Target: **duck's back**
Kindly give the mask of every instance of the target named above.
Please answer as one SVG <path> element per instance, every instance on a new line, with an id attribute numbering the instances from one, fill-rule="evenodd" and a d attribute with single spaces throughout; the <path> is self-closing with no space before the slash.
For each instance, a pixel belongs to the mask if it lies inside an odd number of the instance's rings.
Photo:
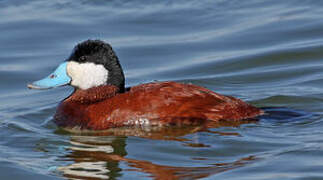
<path id="1" fill-rule="evenodd" d="M 118 94 L 112 97 L 99 102 L 83 105 L 69 102 L 69 98 L 62 103 L 56 114 L 72 113 L 74 105 L 75 112 L 73 112 L 74 116 L 82 112 L 82 116 L 78 115 L 78 118 L 83 118 L 82 121 L 74 119 L 71 115 L 65 116 L 64 121 L 77 121 L 78 123 L 69 123 L 74 125 L 79 123 L 82 128 L 99 130 L 114 127 L 138 125 L 144 126 L 149 125 L 178 125 L 199 124 L 208 121 L 230 120 L 235 121 L 251 118 L 261 114 L 263 111 L 236 98 L 221 95 L 213 92 L 205 88 L 190 84 L 185 84 L 173 82 L 154 82 L 135 86 L 126 92 Z M 63 125 L 68 126 L 68 122 Z"/>

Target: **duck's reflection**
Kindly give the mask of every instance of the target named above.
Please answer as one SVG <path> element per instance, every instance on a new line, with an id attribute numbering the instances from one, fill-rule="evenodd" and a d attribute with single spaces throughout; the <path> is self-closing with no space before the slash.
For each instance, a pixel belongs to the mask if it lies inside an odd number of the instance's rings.
<path id="1" fill-rule="evenodd" d="M 179 128 L 148 129 L 138 128 L 133 128 L 115 129 L 109 132 L 103 132 L 90 135 L 72 135 L 70 139 L 70 146 L 68 149 L 72 152 L 65 158 L 73 161 L 73 163 L 69 165 L 60 167 L 58 169 L 64 176 L 70 179 L 114 179 L 121 176 L 126 173 L 136 171 L 147 174 L 154 179 L 179 179 L 184 178 L 192 179 L 206 177 L 211 175 L 240 167 L 255 160 L 255 157 L 249 156 L 227 163 L 219 163 L 217 162 L 200 167 L 180 167 L 156 164 L 149 161 L 127 158 L 126 146 L 127 136 L 132 136 L 134 135 L 146 138 L 164 140 L 174 140 L 183 142 L 183 145 L 200 148 L 209 146 L 194 140 L 190 140 L 183 138 L 184 135 L 201 131 L 206 131 L 209 133 L 215 133 L 222 135 L 238 136 L 240 134 L 232 133 L 225 133 L 208 131 L 205 127 L 184 127 Z M 124 163 L 129 167 L 121 169 L 120 163 Z"/>
<path id="2" fill-rule="evenodd" d="M 126 156 L 127 154 L 125 150 L 126 144 L 125 145 L 126 139 L 125 137 L 101 136 L 71 136 L 70 142 L 71 146 L 67 149 L 72 151 L 70 154 L 66 156 L 66 159 L 70 159 L 75 162 L 67 166 L 63 166 L 58 168 L 59 171 L 62 172 L 65 177 L 75 179 L 109 179 L 120 176 L 121 169 L 119 167 L 119 161 L 110 160 L 106 158 L 112 155 Z"/>

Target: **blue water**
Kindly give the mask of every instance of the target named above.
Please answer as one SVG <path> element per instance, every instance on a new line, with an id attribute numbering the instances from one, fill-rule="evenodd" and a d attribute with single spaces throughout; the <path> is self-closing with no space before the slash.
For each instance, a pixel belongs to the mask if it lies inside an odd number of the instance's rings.
<path id="1" fill-rule="evenodd" d="M 0 164 L 0 179 L 184 179 L 323 179 L 323 100 L 322 96 L 323 82 L 323 1 L 305 0 L 287 0 L 283 1 L 267 0 L 212 0 L 143 1 L 65 0 L 54 1 L 44 0 L 0 0 Z M 88 39 L 101 39 L 107 41 L 114 47 L 125 72 L 127 86 L 158 80 L 172 80 L 182 82 L 188 82 L 206 87 L 219 93 L 238 97 L 258 107 L 267 108 L 268 115 L 260 117 L 260 121 L 243 124 L 224 123 L 207 130 L 195 128 L 172 128 L 161 131 L 155 130 L 149 133 L 138 130 L 126 130 L 105 135 L 86 135 L 68 134 L 58 131 L 52 120 L 57 104 L 72 92 L 72 87 L 65 87 L 43 91 L 34 91 L 26 89 L 26 84 L 46 76 L 68 57 L 74 45 Z"/>

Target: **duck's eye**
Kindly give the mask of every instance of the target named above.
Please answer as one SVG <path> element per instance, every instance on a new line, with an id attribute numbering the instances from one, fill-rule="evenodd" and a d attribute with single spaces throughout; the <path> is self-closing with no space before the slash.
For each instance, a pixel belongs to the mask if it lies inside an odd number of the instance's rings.
<path id="1" fill-rule="evenodd" d="M 52 79 L 58 77 L 54 74 L 52 74 L 52 76 L 51 74 L 49 78 L 51 78 Z"/>

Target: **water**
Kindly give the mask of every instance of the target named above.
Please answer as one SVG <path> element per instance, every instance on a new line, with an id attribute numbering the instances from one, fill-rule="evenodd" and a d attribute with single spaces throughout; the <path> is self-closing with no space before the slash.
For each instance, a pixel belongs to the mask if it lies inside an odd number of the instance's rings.
<path id="1" fill-rule="evenodd" d="M 322 96 L 323 78 L 323 2 L 311 0 L 288 0 L 284 1 L 266 0 L 215 0 L 139 1 L 70 0 L 48 1 L 0 0 L 0 103 L 0 179 L 60 179 L 64 178 L 85 179 L 192 179 L 323 179 L 323 100 Z M 269 115 L 262 117 L 260 121 L 243 124 L 224 123 L 204 131 L 197 127 L 180 129 L 172 128 L 161 131 L 155 130 L 150 133 L 126 129 L 122 132 L 102 135 L 86 135 L 68 134 L 59 131 L 51 120 L 58 102 L 73 92 L 70 87 L 66 87 L 44 91 L 33 91 L 26 88 L 27 83 L 41 78 L 49 73 L 68 56 L 75 44 L 87 39 L 101 39 L 111 43 L 118 55 L 124 68 L 128 86 L 155 80 L 173 80 L 183 82 L 189 82 L 209 88 L 219 93 L 235 96 L 260 107 L 268 107 Z"/>

